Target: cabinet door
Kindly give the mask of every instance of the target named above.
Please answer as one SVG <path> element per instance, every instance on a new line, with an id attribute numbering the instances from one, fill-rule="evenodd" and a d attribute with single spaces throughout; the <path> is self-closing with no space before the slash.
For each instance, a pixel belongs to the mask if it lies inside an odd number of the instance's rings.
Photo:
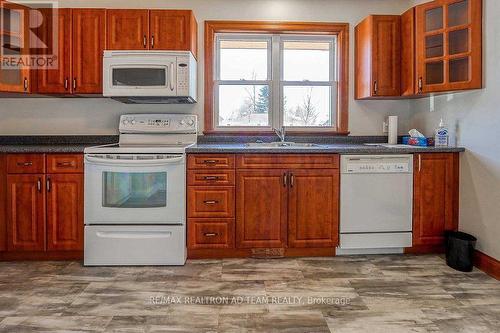
<path id="1" fill-rule="evenodd" d="M 149 48 L 149 14 L 148 10 L 122 9 L 114 9 L 112 10 L 107 10 L 107 28 L 107 45 L 106 49 L 111 50 L 141 50 Z"/>
<path id="2" fill-rule="evenodd" d="M 57 61 L 56 68 L 45 68 L 37 70 L 38 82 L 37 92 L 41 93 L 71 93 L 71 85 L 70 81 L 71 77 L 71 9 L 39 9 L 44 19 L 41 26 L 42 36 L 41 38 L 46 45 L 57 45 Z M 57 26 L 53 26 L 54 21 L 52 18 L 54 15 L 57 19 Z M 57 36 L 57 41 L 53 42 L 54 35 Z M 58 30 L 56 34 L 53 33 L 53 28 Z"/>
<path id="3" fill-rule="evenodd" d="M 0 15 L 3 15 L 0 19 L 4 26 L 0 30 L 0 39 L 2 43 L 1 47 L 0 54 L 8 60 L 11 56 L 14 63 L 18 63 L 14 60 L 21 56 L 30 54 L 30 35 L 29 31 L 30 21 L 30 13 L 28 8 L 17 4 L 2 1 L 0 4 Z M 8 66 L 3 60 L 0 64 L 0 92 L 30 92 L 32 88 L 31 72 L 29 66 L 17 65 Z"/>
<path id="4" fill-rule="evenodd" d="M 429 153 L 425 154 L 418 154 L 414 160 L 414 197 L 413 220 L 413 245 L 444 245 L 444 232 L 447 230 L 456 230 L 458 226 L 458 196 L 459 172 L 458 155 L 449 153 Z"/>
<path id="5" fill-rule="evenodd" d="M 6 174 L 7 167 L 6 162 L 6 154 L 0 154 L 0 252 L 7 250 L 7 227 L 6 202 L 6 192 L 7 188 L 6 179 L 7 175 Z"/>
<path id="6" fill-rule="evenodd" d="M 73 37 L 72 54 L 73 68 L 72 89 L 73 93 L 83 94 L 92 93 L 102 93 L 102 67 L 103 53 L 105 46 L 105 9 L 73 9 L 72 16 L 72 33 Z"/>
<path id="7" fill-rule="evenodd" d="M 8 251 L 45 251 L 45 245 L 45 175 L 7 175 L 7 198 L 8 230 Z"/>
<path id="8" fill-rule="evenodd" d="M 190 50 L 196 57 L 196 47 L 197 25 L 191 10 L 150 10 L 150 29 L 151 34 L 150 49 L 169 50 Z"/>
<path id="9" fill-rule="evenodd" d="M 236 188 L 237 192 L 236 221 L 236 246 L 239 248 L 281 248 L 286 246 L 287 204 L 288 188 L 285 180 L 286 170 L 275 169 L 277 170 L 247 170 L 237 171 L 237 183 Z"/>
<path id="10" fill-rule="evenodd" d="M 373 51 L 372 55 L 373 85 L 373 96 L 400 96 L 401 83 L 400 79 L 401 73 L 401 20 L 400 16 L 394 16 L 390 15 L 384 16 L 380 15 L 373 18 Z"/>
<path id="11" fill-rule="evenodd" d="M 289 247 L 333 247 L 338 245 L 339 223 L 339 169 L 333 169 L 323 170 L 319 169 L 290 170 L 290 182 L 288 216 L 288 243 Z"/>
<path id="12" fill-rule="evenodd" d="M 83 250 L 83 175 L 79 174 L 49 174 L 47 178 L 47 250 Z"/>
<path id="13" fill-rule="evenodd" d="M 437 92 L 481 88 L 482 84 L 482 0 L 437 0 L 416 7 L 416 46 L 417 54 L 416 63 L 418 82 L 417 81 L 418 93 Z"/>

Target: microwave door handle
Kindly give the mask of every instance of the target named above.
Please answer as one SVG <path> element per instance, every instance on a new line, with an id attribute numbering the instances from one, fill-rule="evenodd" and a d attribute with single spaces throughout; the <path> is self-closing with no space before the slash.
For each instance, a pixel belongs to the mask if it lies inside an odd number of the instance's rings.
<path id="1" fill-rule="evenodd" d="M 170 83 L 169 81 L 171 91 L 174 91 L 174 64 L 172 63 L 170 63 L 169 79 Z"/>
<path id="2" fill-rule="evenodd" d="M 85 161 L 94 164 L 114 165 L 119 166 L 150 166 L 170 164 L 175 164 L 184 161 L 184 156 L 174 158 L 162 159 L 140 160 L 122 160 L 110 159 L 92 156 L 85 156 Z"/>

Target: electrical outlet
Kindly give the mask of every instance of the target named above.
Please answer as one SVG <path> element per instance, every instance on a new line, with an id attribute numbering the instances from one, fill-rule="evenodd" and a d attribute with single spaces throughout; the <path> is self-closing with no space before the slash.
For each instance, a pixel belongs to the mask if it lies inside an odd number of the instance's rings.
<path id="1" fill-rule="evenodd" d="M 388 122 L 386 121 L 383 122 L 382 131 L 384 133 L 388 133 Z"/>

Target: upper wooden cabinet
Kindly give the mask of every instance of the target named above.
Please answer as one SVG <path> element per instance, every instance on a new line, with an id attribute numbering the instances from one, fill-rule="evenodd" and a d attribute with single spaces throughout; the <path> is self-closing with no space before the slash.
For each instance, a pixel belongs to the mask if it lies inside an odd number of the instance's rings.
<path id="1" fill-rule="evenodd" d="M 400 15 L 372 15 L 365 19 L 355 28 L 356 44 L 356 54 L 355 59 L 356 65 L 356 91 L 356 99 L 389 96 L 396 96 L 400 95 L 401 85 L 401 19 Z"/>
<path id="2" fill-rule="evenodd" d="M 7 227 L 6 202 L 6 196 L 7 184 L 6 186 L 7 175 L 6 154 L 0 154 L 0 252 L 7 250 Z"/>
<path id="3" fill-rule="evenodd" d="M 107 22 L 107 42 L 106 49 L 113 50 L 130 50 L 149 49 L 149 10 L 121 9 L 111 9 L 106 12 Z"/>
<path id="4" fill-rule="evenodd" d="M 47 43 L 52 44 L 53 28 L 54 30 L 52 17 L 57 17 L 58 41 L 57 68 L 38 69 L 38 83 L 37 92 L 44 94 L 75 94 L 102 93 L 102 59 L 105 42 L 105 9 L 41 9 L 43 23 L 40 27 L 42 39 Z"/>
<path id="5" fill-rule="evenodd" d="M 459 154 L 433 153 L 416 154 L 414 161 L 414 195 L 413 218 L 413 247 L 423 246 L 444 245 L 444 233 L 448 230 L 456 230 L 458 226 L 459 166 Z"/>
<path id="6" fill-rule="evenodd" d="M 416 6 L 416 57 L 417 93 L 426 93 L 482 88 L 482 0 L 438 0 L 432 2 Z"/>
<path id="7" fill-rule="evenodd" d="M 29 54 L 29 47 L 31 43 L 29 28 L 31 19 L 29 8 L 13 3 L 2 1 L 0 3 L 1 8 L 0 13 L 3 17 L 0 20 L 2 22 L 9 22 L 1 30 L 0 40 L 2 41 L 1 49 L 1 54 L 5 55 L 18 56 Z M 33 91 L 35 86 L 34 71 L 27 66 L 7 66 L 2 62 L 0 65 L 0 91 L 5 92 L 12 92 L 29 93 Z"/>
<path id="8" fill-rule="evenodd" d="M 412 97 L 433 93 L 482 88 L 482 0 L 437 0 L 417 6 L 398 16 L 377 15 L 368 17 L 356 27 L 356 99 L 362 99 Z"/>
<path id="9" fill-rule="evenodd" d="M 143 49 L 166 50 L 179 50 L 191 51 L 196 58 L 197 54 L 197 23 L 191 10 L 145 10 L 123 9 L 108 9 L 107 14 L 107 49 L 112 50 L 139 50 Z"/>

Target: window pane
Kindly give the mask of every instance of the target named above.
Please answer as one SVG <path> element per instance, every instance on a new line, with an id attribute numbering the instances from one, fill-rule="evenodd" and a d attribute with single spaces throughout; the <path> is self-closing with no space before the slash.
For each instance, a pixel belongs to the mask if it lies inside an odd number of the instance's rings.
<path id="1" fill-rule="evenodd" d="M 229 40 L 220 40 L 220 80 L 267 80 L 268 72 L 267 68 L 268 54 L 268 41 L 263 41 Z"/>
<path id="2" fill-rule="evenodd" d="M 301 81 L 305 80 L 314 81 L 329 81 L 330 65 L 330 43 L 326 42 L 308 41 L 287 41 L 283 43 L 283 66 L 284 70 L 283 77 L 285 81 Z"/>
<path id="3" fill-rule="evenodd" d="M 284 89 L 284 123 L 285 126 L 312 126 L 327 127 L 332 126 L 331 107 L 331 87 L 327 86 L 285 86 Z"/>
<path id="4" fill-rule="evenodd" d="M 218 122 L 219 126 L 269 126 L 269 85 L 221 85 L 219 88 L 219 117 Z"/>
<path id="5" fill-rule="evenodd" d="M 103 174 L 103 194 L 102 203 L 103 207 L 128 208 L 139 208 L 166 207 L 167 179 L 166 172 L 144 173 L 110 172 L 106 170 Z"/>

